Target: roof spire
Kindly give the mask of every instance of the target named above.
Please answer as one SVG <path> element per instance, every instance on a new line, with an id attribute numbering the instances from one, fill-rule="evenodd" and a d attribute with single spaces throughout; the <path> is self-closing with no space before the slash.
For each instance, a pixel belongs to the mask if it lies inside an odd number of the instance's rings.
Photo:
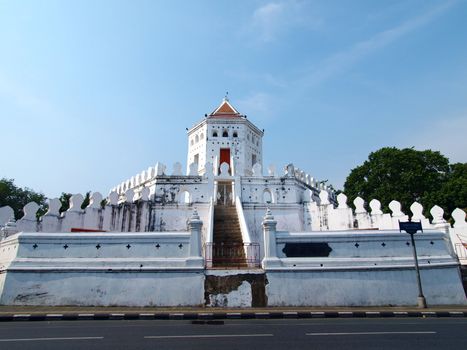
<path id="1" fill-rule="evenodd" d="M 239 112 L 230 104 L 228 96 L 228 91 L 227 91 L 221 103 L 210 115 L 211 116 L 237 117 L 241 116 Z"/>

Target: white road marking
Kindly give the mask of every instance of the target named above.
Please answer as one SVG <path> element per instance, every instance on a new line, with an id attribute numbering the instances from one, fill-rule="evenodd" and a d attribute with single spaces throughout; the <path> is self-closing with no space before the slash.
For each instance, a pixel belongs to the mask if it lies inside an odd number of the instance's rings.
<path id="1" fill-rule="evenodd" d="M 463 312 L 457 312 L 453 311 L 455 312 L 449 312 L 450 316 L 463 316 Z"/>
<path id="2" fill-rule="evenodd" d="M 93 340 L 102 339 L 105 337 L 62 337 L 58 338 L 26 338 L 6 339 L 0 339 L 0 342 L 12 342 L 31 341 L 44 341 L 65 340 Z"/>
<path id="3" fill-rule="evenodd" d="M 408 312 L 399 312 L 395 311 L 397 312 L 393 312 L 395 316 L 408 316 Z"/>
<path id="4" fill-rule="evenodd" d="M 435 334 L 438 332 L 434 331 L 392 331 L 394 332 L 388 331 L 383 331 L 379 332 L 377 331 L 375 332 L 337 332 L 315 333 L 306 333 L 307 336 L 329 336 L 350 335 L 381 335 L 402 334 Z"/>
<path id="5" fill-rule="evenodd" d="M 150 339 L 173 339 L 182 338 L 180 339 L 187 338 L 217 338 L 238 337 L 270 337 L 274 335 L 272 334 L 210 334 L 208 335 L 173 335 L 151 336 L 146 336 L 143 338 Z"/>
<path id="6" fill-rule="evenodd" d="M 96 315 L 92 313 L 85 313 L 83 314 L 78 314 L 78 317 L 93 317 Z"/>

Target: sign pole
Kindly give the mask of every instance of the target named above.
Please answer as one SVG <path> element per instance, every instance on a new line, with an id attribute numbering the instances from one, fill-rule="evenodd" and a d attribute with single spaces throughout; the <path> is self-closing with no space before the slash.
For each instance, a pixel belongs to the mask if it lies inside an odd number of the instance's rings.
<path id="1" fill-rule="evenodd" d="M 404 231 L 410 235 L 414 259 L 415 263 L 415 267 L 417 280 L 418 292 L 418 296 L 417 300 L 419 308 L 427 308 L 426 300 L 423 294 L 419 267 L 416 248 L 414 237 L 414 235 L 419 229 L 422 233 L 423 231 L 422 227 L 420 222 L 412 222 L 409 217 L 409 222 L 399 222 L 400 231 Z"/>
<path id="2" fill-rule="evenodd" d="M 421 308 L 427 308 L 426 300 L 423 294 L 422 286 L 421 281 L 419 268 L 417 255 L 414 237 L 414 234 L 410 234 L 411 238 L 411 242 L 413 250 L 413 254 L 415 262 L 415 267 L 417 279 L 418 289 L 419 293 L 418 298 L 418 307 Z"/>

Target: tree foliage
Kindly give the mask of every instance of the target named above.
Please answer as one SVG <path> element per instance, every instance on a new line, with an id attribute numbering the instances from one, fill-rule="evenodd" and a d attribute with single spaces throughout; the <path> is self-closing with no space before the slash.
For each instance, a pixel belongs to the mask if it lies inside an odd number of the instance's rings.
<path id="1" fill-rule="evenodd" d="M 26 187 L 24 189 L 19 187 L 14 184 L 14 180 L 4 178 L 0 180 L 0 207 L 9 205 L 14 211 L 15 219 L 20 219 L 23 215 L 23 207 L 30 202 L 35 202 L 39 205 L 39 209 L 37 213 L 37 217 L 43 216 L 46 212 L 48 208 L 45 195 L 41 193 L 38 193 Z M 59 199 L 62 205 L 59 211 L 61 213 L 69 209 L 69 201 L 72 195 L 71 193 L 62 192 L 62 193 Z M 89 205 L 91 196 L 91 191 L 88 191 L 85 196 L 82 204 L 81 205 L 81 209 L 85 209 Z M 105 204 L 105 200 L 103 200 L 101 204 Z"/>
<path id="2" fill-rule="evenodd" d="M 359 195 L 368 202 L 372 199 L 377 199 L 381 202 L 383 210 L 388 210 L 388 204 L 393 200 L 399 201 L 406 213 L 410 213 L 409 208 L 414 201 L 421 203 L 425 209 L 425 215 L 427 215 L 432 206 L 436 204 L 442 207 L 448 215 L 457 207 L 463 208 L 467 207 L 467 164 L 449 164 L 449 160 L 439 152 L 430 150 L 420 151 L 410 148 L 400 149 L 387 147 L 371 153 L 365 162 L 351 171 L 344 184 L 344 191 L 351 201 Z"/>
<path id="3" fill-rule="evenodd" d="M 38 215 L 43 215 L 46 211 L 46 197 L 42 193 L 38 193 L 26 187 L 24 189 L 15 185 L 13 179 L 2 178 L 0 181 L 0 207 L 6 206 L 10 206 L 13 210 L 16 218 L 17 219 L 23 216 L 23 208 L 27 203 L 32 202 L 36 202 L 39 206 Z"/>
<path id="4" fill-rule="evenodd" d="M 61 213 L 68 210 L 70 206 L 70 202 L 69 202 L 72 195 L 73 194 L 69 193 L 62 192 L 62 193 L 59 199 L 62 205 L 59 211 Z M 88 191 L 85 196 L 82 204 L 81 205 L 81 209 L 85 209 L 90 203 L 91 191 Z"/>

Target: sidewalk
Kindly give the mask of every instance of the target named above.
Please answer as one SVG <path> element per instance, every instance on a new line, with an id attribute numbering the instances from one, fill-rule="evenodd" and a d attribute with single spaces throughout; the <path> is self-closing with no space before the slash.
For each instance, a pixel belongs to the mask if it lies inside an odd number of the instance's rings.
<path id="1" fill-rule="evenodd" d="M 148 320 L 152 319 L 163 320 L 205 320 L 240 319 L 272 319 L 295 318 L 326 318 L 401 317 L 467 317 L 467 306 L 439 306 L 422 309 L 415 307 L 309 307 L 245 308 L 215 308 L 189 307 L 171 308 L 149 307 L 140 308 L 136 307 L 88 307 L 56 306 L 52 307 L 42 306 L 0 306 L 0 321 L 30 321 L 53 320 L 114 320 L 119 319 L 134 320 L 141 319 Z"/>

